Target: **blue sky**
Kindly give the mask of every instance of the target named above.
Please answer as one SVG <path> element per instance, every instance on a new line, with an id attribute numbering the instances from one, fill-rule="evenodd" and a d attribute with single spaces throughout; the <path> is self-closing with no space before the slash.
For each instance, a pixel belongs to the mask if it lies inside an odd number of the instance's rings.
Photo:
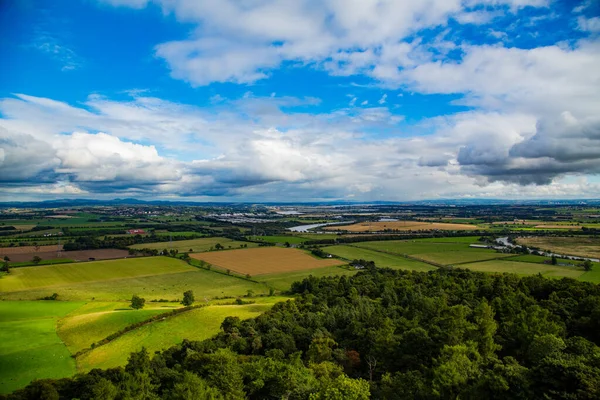
<path id="1" fill-rule="evenodd" d="M 0 196 L 5 200 L 75 197 L 133 197 L 219 201 L 398 200 L 477 197 L 530 198 L 600 197 L 600 3 L 593 1 L 510 0 L 445 0 L 409 1 L 293 0 L 211 1 L 175 0 L 34 1 L 0 2 Z"/>

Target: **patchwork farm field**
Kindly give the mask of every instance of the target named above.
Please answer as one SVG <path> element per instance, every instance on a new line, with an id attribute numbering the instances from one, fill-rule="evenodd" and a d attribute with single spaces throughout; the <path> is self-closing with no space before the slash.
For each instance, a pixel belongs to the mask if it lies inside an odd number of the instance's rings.
<path id="1" fill-rule="evenodd" d="M 540 274 L 548 278 L 555 278 L 566 277 L 576 279 L 580 278 L 584 273 L 583 269 L 574 267 L 563 267 L 559 266 L 535 263 L 504 260 L 493 260 L 474 263 L 470 263 L 461 267 L 467 268 L 476 271 L 499 273 L 513 273 L 521 275 L 527 275 Z"/>
<path id="2" fill-rule="evenodd" d="M 543 250 L 549 250 L 556 253 L 583 257 L 600 258 L 600 239 L 591 237 L 521 237 L 517 239 L 517 243 L 532 247 L 537 247 Z"/>
<path id="3" fill-rule="evenodd" d="M 196 270 L 181 260 L 164 257 L 145 257 L 120 260 L 114 260 L 64 264 L 45 266 L 16 268 L 0 279 L 0 293 L 22 291 L 41 288 L 49 288 L 58 286 L 99 281 L 116 280 L 126 278 L 157 275 L 190 271 Z"/>
<path id="4" fill-rule="evenodd" d="M 358 259 L 362 259 L 375 262 L 376 267 L 384 267 L 396 269 L 406 269 L 424 271 L 435 269 L 435 267 L 425 263 L 413 260 L 397 255 L 379 252 L 378 251 L 350 246 L 338 245 L 340 246 L 331 246 L 322 248 L 323 251 L 349 260 Z"/>
<path id="5" fill-rule="evenodd" d="M 313 269 L 281 273 L 262 275 L 256 277 L 260 282 L 265 284 L 268 286 L 280 291 L 285 291 L 289 290 L 293 282 L 300 281 L 309 276 L 319 277 L 332 276 L 350 276 L 355 274 L 358 271 L 349 267 L 331 266 L 329 267 L 324 267 Z"/>
<path id="6" fill-rule="evenodd" d="M 286 242 L 290 244 L 301 244 L 310 239 L 303 238 L 299 236 L 249 236 L 248 239 L 253 241 L 271 243 L 276 243 L 285 244 Z"/>
<path id="7" fill-rule="evenodd" d="M 130 246 L 131 248 L 140 250 L 145 248 L 150 249 L 162 250 L 165 249 L 172 249 L 177 250 L 181 253 L 186 252 L 203 252 L 211 250 L 218 244 L 220 244 L 226 248 L 240 248 L 241 245 L 247 245 L 248 248 L 259 246 L 256 243 L 237 241 L 231 239 L 220 237 L 211 237 L 209 238 L 203 238 L 170 242 L 170 241 L 151 243 L 146 243 Z"/>
<path id="8" fill-rule="evenodd" d="M 150 276 L 143 276 L 82 283 L 70 284 L 63 281 L 60 285 L 44 288 L 37 288 L 12 292 L 0 293 L 0 299 L 9 300 L 34 300 L 57 292 L 60 300 L 128 301 L 134 293 L 149 300 L 156 299 L 163 299 L 175 300 L 181 298 L 183 292 L 187 290 L 193 290 L 197 299 L 231 296 L 243 296 L 251 289 L 255 294 L 266 294 L 270 291 L 265 285 L 240 278 L 198 268 L 190 267 L 180 260 L 170 259 L 190 268 L 187 272 L 167 273 Z M 0 278 L 0 283 L 8 277 Z"/>
<path id="9" fill-rule="evenodd" d="M 8 393 L 25 385 L 33 379 L 50 378 L 59 378 L 72 375 L 75 371 L 75 363 L 66 347 L 56 334 L 55 328 L 58 319 L 81 306 L 84 303 L 59 302 L 14 302 L 2 301 L 0 305 L 0 393 Z"/>
<path id="10" fill-rule="evenodd" d="M 128 303 L 109 303 L 111 310 L 99 311 L 93 310 L 98 307 L 98 303 L 89 303 L 62 319 L 57 323 L 57 333 L 59 337 L 64 343 L 72 354 L 89 347 L 94 343 L 99 341 L 129 325 L 146 320 L 155 315 L 167 312 L 170 308 L 147 308 L 140 310 L 131 310 Z M 150 307 L 155 306 L 162 303 L 149 303 Z M 90 306 L 94 307 L 90 310 L 86 309 Z M 174 307 L 180 307 L 179 304 Z"/>
<path id="11" fill-rule="evenodd" d="M 412 241 L 394 241 L 364 242 L 356 243 L 355 246 L 374 250 L 381 252 L 401 255 L 405 254 L 415 258 L 441 265 L 449 265 L 507 257 L 511 257 L 511 254 L 503 254 L 490 249 L 482 249 L 470 248 L 468 243 L 438 243 L 427 241 L 414 240 Z"/>
<path id="12" fill-rule="evenodd" d="M 467 224 L 442 223 L 432 222 L 406 221 L 387 221 L 385 222 L 366 222 L 343 226 L 333 226 L 325 227 L 324 230 L 329 230 L 355 232 L 377 232 L 386 230 L 409 231 L 440 230 L 474 230 L 485 229 L 475 225 Z"/>
<path id="13" fill-rule="evenodd" d="M 263 247 L 261 248 L 211 252 L 196 254 L 191 254 L 190 257 L 204 261 L 221 268 L 231 270 L 243 274 L 257 275 L 282 272 L 304 270 L 345 264 L 344 262 L 334 259 L 318 259 L 301 250 L 288 248 L 270 247 Z"/>
<path id="14" fill-rule="evenodd" d="M 80 261 L 87 261 L 91 258 L 98 260 L 116 259 L 121 258 L 130 257 L 128 251 L 119 249 L 101 249 L 87 250 L 65 251 L 61 251 L 59 254 L 56 250 L 56 246 L 42 246 L 45 247 L 54 247 L 54 250 L 49 252 L 26 253 L 9 256 L 12 262 L 27 262 L 31 261 L 33 256 L 38 256 L 44 261 L 49 261 L 59 259 L 66 259 L 77 262 Z"/>
<path id="15" fill-rule="evenodd" d="M 219 332 L 221 324 L 226 317 L 235 316 L 241 319 L 246 319 L 255 317 L 272 307 L 275 302 L 282 298 L 273 298 L 272 302 L 268 303 L 241 305 L 216 305 L 195 309 L 164 320 L 156 321 L 127 333 L 113 341 L 105 345 L 97 347 L 77 358 L 77 367 L 79 371 L 88 371 L 94 368 L 110 368 L 126 364 L 129 354 L 145 347 L 151 355 L 157 350 L 161 350 L 180 343 L 183 339 L 196 340 L 201 340 L 209 338 Z"/>

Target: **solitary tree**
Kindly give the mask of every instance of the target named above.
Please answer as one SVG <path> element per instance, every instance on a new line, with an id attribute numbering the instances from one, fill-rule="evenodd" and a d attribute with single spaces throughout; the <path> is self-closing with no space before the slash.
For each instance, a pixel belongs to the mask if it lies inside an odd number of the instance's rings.
<path id="1" fill-rule="evenodd" d="M 141 309 L 144 307 L 145 303 L 145 299 L 140 297 L 136 295 L 133 295 L 131 299 L 131 308 L 136 309 Z"/>
<path id="2" fill-rule="evenodd" d="M 557 265 L 557 259 L 555 255 L 552 255 L 551 261 L 552 265 Z"/>
<path id="3" fill-rule="evenodd" d="M 593 267 L 593 263 L 589 260 L 585 260 L 583 264 L 584 270 L 587 271 L 591 271 Z"/>
<path id="4" fill-rule="evenodd" d="M 185 291 L 183 295 L 183 299 L 181 303 L 182 304 L 187 307 L 187 306 L 191 306 L 195 301 L 195 298 L 192 290 L 187 290 L 189 291 Z"/>
<path id="5" fill-rule="evenodd" d="M 221 250 L 225 248 L 219 243 L 218 242 L 215 246 L 216 251 L 217 250 Z"/>
<path id="6" fill-rule="evenodd" d="M 32 262 L 35 264 L 39 264 L 41 262 L 42 258 L 36 255 L 32 258 Z"/>

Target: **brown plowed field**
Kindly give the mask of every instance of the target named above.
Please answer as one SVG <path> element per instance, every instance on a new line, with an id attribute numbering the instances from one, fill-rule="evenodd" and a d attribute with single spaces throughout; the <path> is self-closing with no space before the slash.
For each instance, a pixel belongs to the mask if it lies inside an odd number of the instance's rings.
<path id="1" fill-rule="evenodd" d="M 333 226 L 325 227 L 326 230 L 343 230 L 351 232 L 374 232 L 387 230 L 410 231 L 435 230 L 472 230 L 483 229 L 474 225 L 466 224 L 440 223 L 434 223 L 415 221 L 391 221 L 387 222 L 368 222 L 358 223 L 346 226 Z"/>
<path id="2" fill-rule="evenodd" d="M 26 262 L 31 261 L 34 256 L 38 256 L 43 260 L 58 259 L 56 258 L 65 259 L 70 259 L 76 261 L 87 261 L 91 258 L 98 260 L 115 259 L 119 258 L 130 257 L 128 251 L 117 249 L 103 249 L 89 250 L 67 251 L 61 251 L 59 256 L 57 255 L 56 246 L 42 246 L 40 247 L 52 247 L 54 251 L 37 252 L 21 254 L 8 254 L 9 257 L 12 262 Z M 7 254 L 2 254 L 2 258 Z"/>
<path id="3" fill-rule="evenodd" d="M 313 269 L 322 267 L 342 265 L 346 263 L 336 259 L 319 259 L 315 258 L 303 251 L 296 249 L 291 249 L 275 247 L 261 247 L 261 248 L 208 252 L 194 254 L 190 254 L 190 257 L 207 262 L 218 267 L 231 270 L 243 274 L 256 275 Z"/>
<path id="4" fill-rule="evenodd" d="M 56 253 L 57 249 L 57 245 L 50 245 L 46 246 L 38 246 L 38 249 L 36 251 L 35 246 L 29 246 L 7 247 L 0 247 L 0 255 L 3 257 L 7 255 L 9 256 L 20 254 L 34 255 L 38 255 L 41 253 L 53 252 Z M 60 245 L 60 249 L 62 250 L 62 245 Z"/>

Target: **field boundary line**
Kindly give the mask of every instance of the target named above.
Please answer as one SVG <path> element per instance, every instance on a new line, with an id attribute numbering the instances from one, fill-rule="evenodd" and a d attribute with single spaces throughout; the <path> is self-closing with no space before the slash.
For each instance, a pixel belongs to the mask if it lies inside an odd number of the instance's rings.
<path id="1" fill-rule="evenodd" d="M 165 313 L 158 314 L 140 322 L 129 325 L 99 341 L 94 343 L 87 348 L 81 350 L 72 355 L 71 357 L 76 359 L 76 358 L 88 353 L 93 350 L 110 343 L 113 341 L 126 334 L 137 329 L 157 321 L 162 321 L 168 318 L 174 317 L 183 313 L 197 309 L 203 308 L 209 306 L 206 304 L 201 304 L 199 305 L 184 307 L 165 312 Z"/>
<path id="2" fill-rule="evenodd" d="M 403 254 L 386 251 L 380 250 L 376 250 L 368 248 L 353 245 L 349 244 L 344 244 L 350 247 L 352 247 L 363 250 L 368 250 L 385 254 L 403 257 L 404 258 L 425 263 L 439 268 L 445 267 L 445 265 L 426 260 L 411 256 L 407 254 Z"/>

